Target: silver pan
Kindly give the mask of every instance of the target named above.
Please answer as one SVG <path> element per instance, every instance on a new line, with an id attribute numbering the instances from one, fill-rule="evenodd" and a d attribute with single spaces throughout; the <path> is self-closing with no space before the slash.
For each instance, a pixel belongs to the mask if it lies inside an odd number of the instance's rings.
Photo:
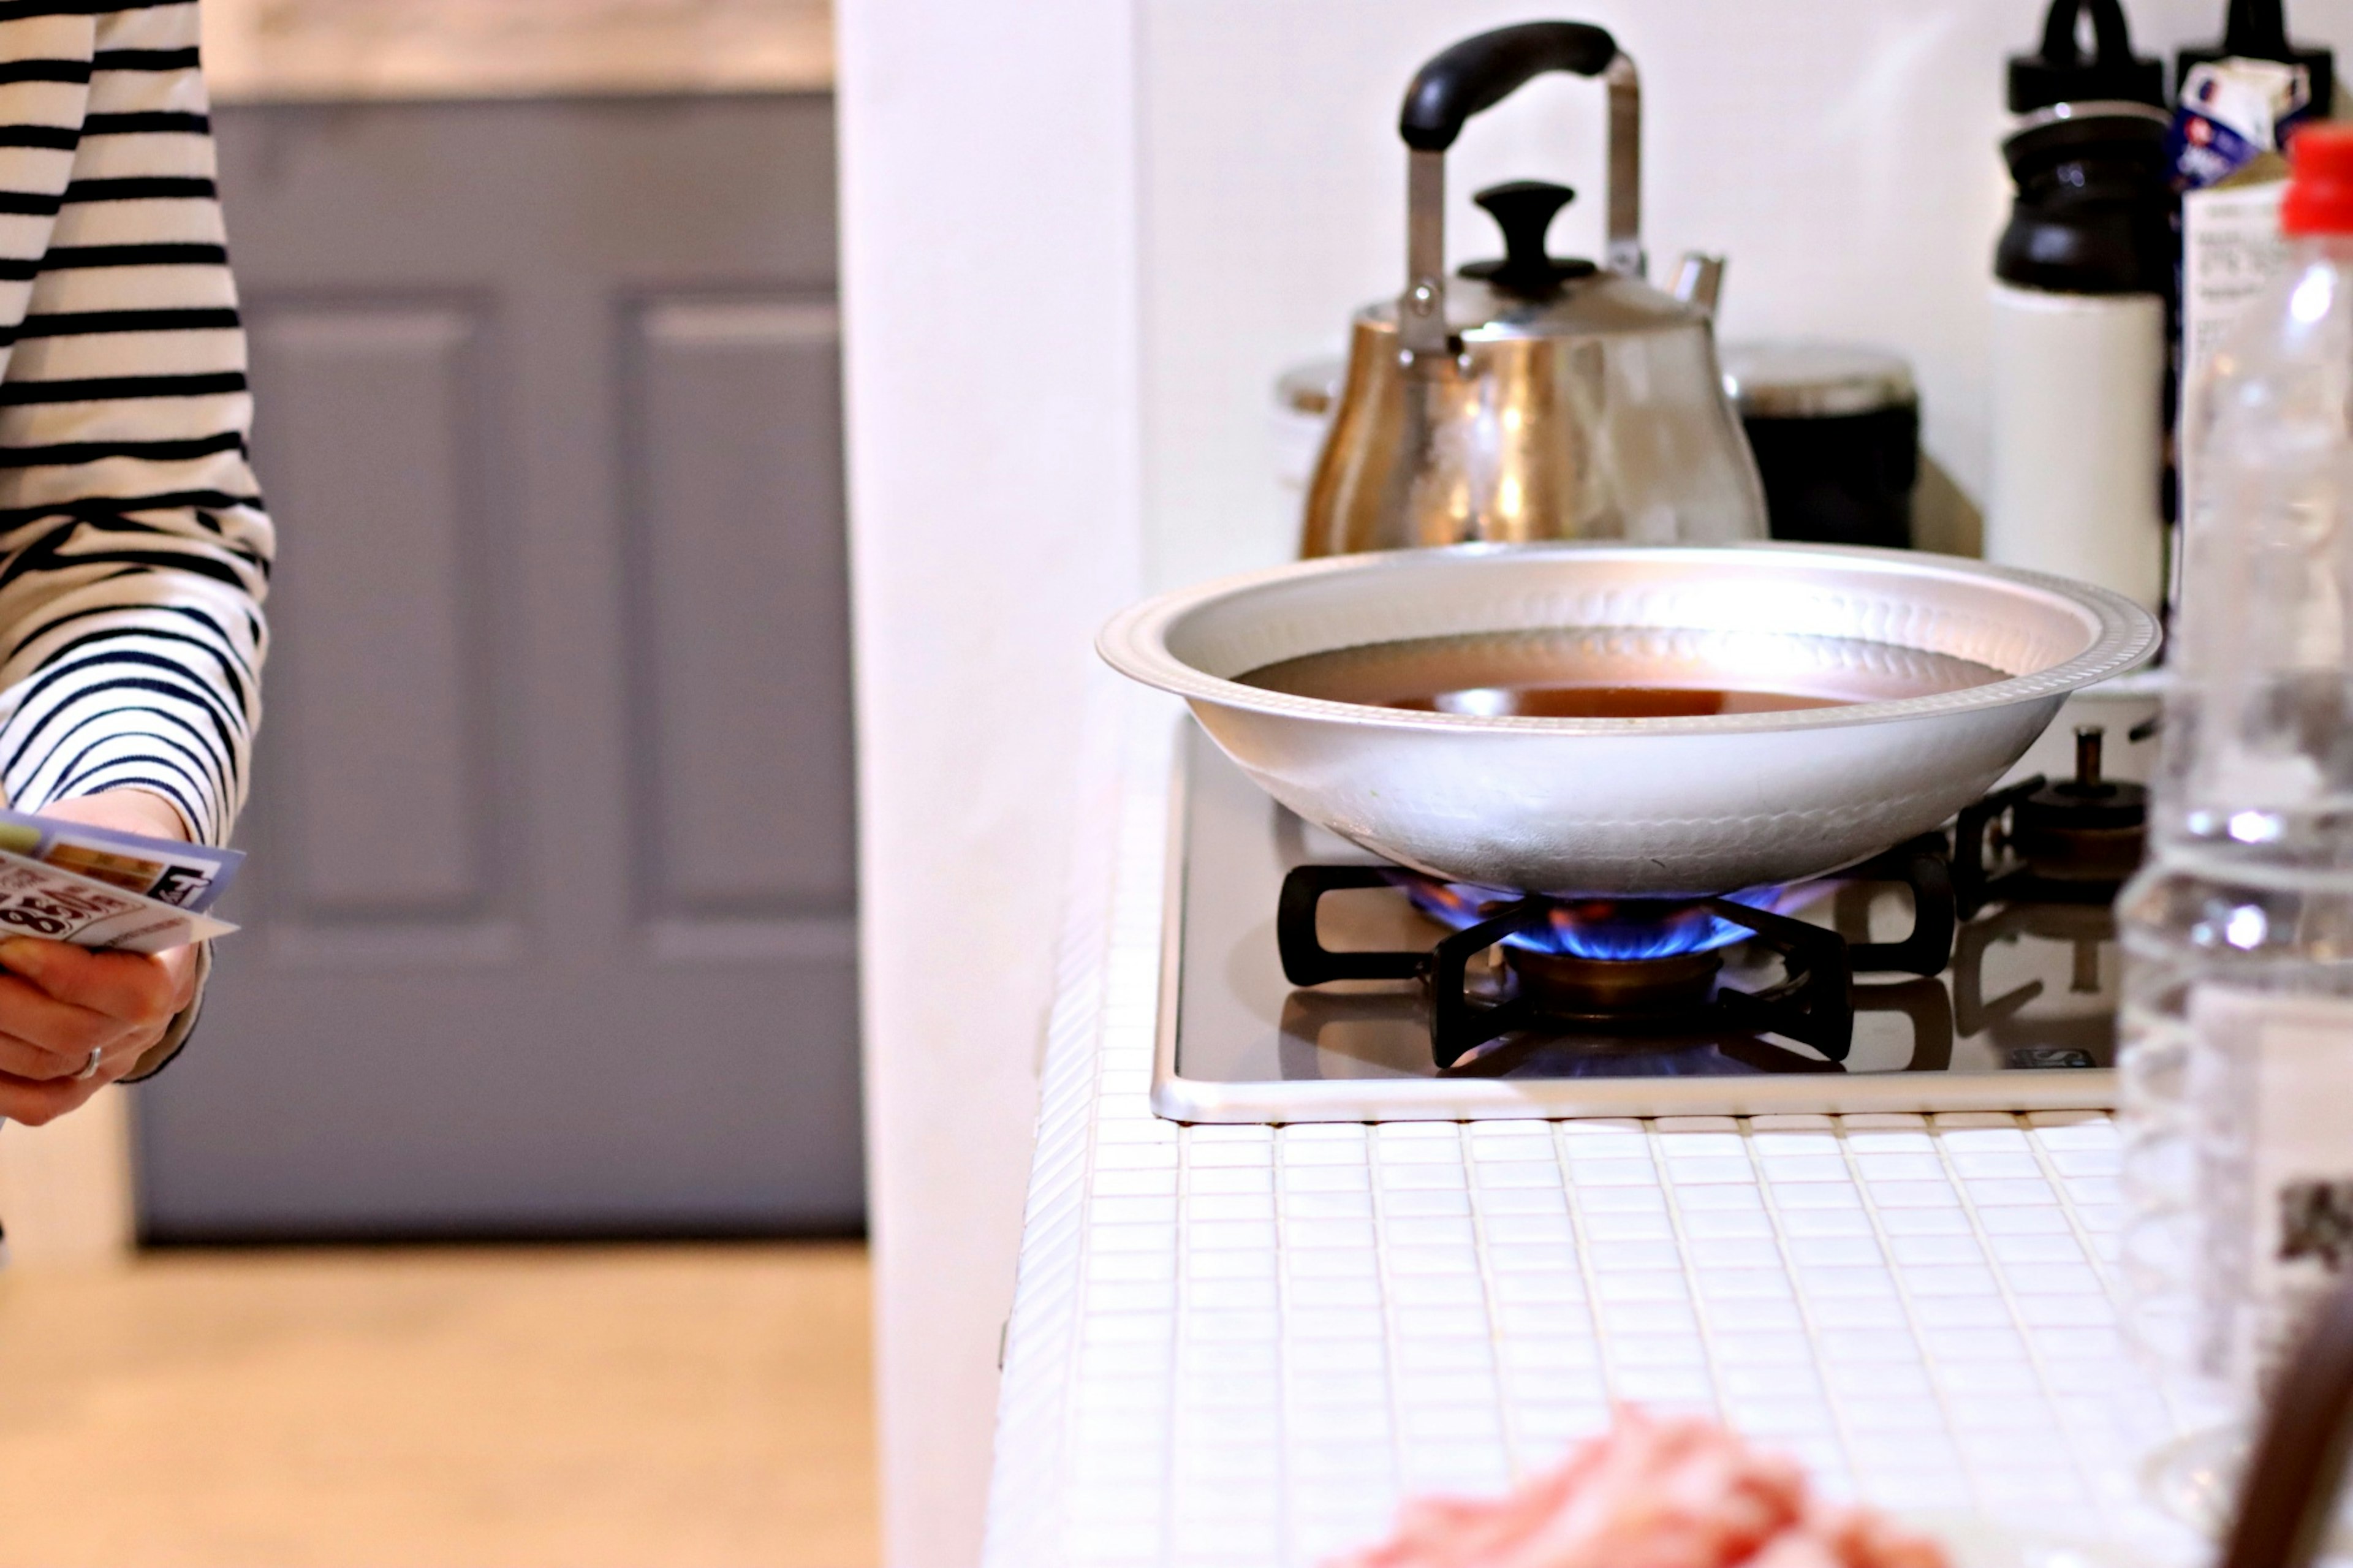
<path id="1" fill-rule="evenodd" d="M 1762 543 L 1702 549 L 1568 543 L 1462 546 L 1315 560 L 1166 594 L 1123 612 L 1099 636 L 1101 655 L 1127 676 L 1183 697 L 1217 743 L 1268 793 L 1302 816 L 1400 864 L 1453 881 L 1559 894 L 1699 896 L 1820 876 L 1938 825 L 1994 784 L 2048 725 L 2068 692 L 2143 664 L 2159 642 L 2153 617 L 2122 596 L 2082 583 L 1952 557 L 1905 552 Z M 1672 684 L 1753 688 L 1776 669 L 1873 679 L 1922 654 L 1988 665 L 2002 678 L 1960 689 L 1810 710 L 1673 718 L 1567 719 L 1410 711 L 1305 697 L 1240 683 L 1235 677 L 1309 654 L 1403 639 L 1535 629 L 1586 628 Z"/>

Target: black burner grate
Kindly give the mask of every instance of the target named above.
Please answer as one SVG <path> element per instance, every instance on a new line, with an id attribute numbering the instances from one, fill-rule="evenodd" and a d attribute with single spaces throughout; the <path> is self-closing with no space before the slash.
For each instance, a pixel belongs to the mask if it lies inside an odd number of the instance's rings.
<path id="1" fill-rule="evenodd" d="M 1992 903 L 2108 905 L 2145 854 L 2147 795 L 2144 785 L 2103 778 L 2103 729 L 2082 725 L 2076 731 L 2075 776 L 2053 784 L 2039 774 L 1989 795 L 1959 813 L 1955 825 L 1951 874 L 1958 913 L 1966 920 Z"/>
<path id="2" fill-rule="evenodd" d="M 1510 937 L 1546 925 L 1562 900 L 1531 894 L 1421 950 L 1334 951 L 1324 946 L 1317 930 L 1317 906 L 1328 891 L 1411 886 L 1422 878 L 1397 868 L 1358 865 L 1303 865 L 1287 874 L 1280 897 L 1276 931 L 1283 970 L 1293 985 L 1312 986 L 1337 981 L 1419 981 L 1428 992 L 1433 1058 L 1441 1069 L 1451 1068 L 1474 1048 L 1518 1031 L 1599 1023 L 1614 1035 L 1778 1035 L 1811 1046 L 1832 1062 L 1842 1061 L 1852 1046 L 1854 1005 L 1851 983 L 1853 973 L 1937 973 L 1950 959 L 1956 925 L 1951 870 L 1942 835 L 1924 835 L 1841 875 L 1843 879 L 1900 884 L 1910 890 L 1915 910 L 1913 931 L 1899 942 L 1851 942 L 1831 929 L 1716 897 L 1695 905 L 1752 934 L 1749 939 L 1779 955 L 1784 978 L 1752 991 L 1716 982 L 1704 1000 L 1678 1005 L 1585 1013 L 1539 1002 L 1524 984 L 1490 997 L 1479 994 L 1470 975 L 1472 961 Z M 1597 963 L 1640 964 L 1656 961 L 1631 959 Z"/>

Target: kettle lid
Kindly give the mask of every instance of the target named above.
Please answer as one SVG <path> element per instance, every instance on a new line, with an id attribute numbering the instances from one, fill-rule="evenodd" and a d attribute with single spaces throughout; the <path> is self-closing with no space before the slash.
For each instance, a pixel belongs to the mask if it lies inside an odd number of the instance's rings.
<path id="1" fill-rule="evenodd" d="M 1571 187 L 1541 181 L 1518 180 L 1490 186 L 1474 194 L 1474 201 L 1494 219 L 1504 234 L 1504 258 L 1472 262 L 1459 268 L 1459 276 L 1483 281 L 1500 293 L 1527 300 L 1549 299 L 1565 280 L 1589 276 L 1599 269 L 1592 260 L 1577 258 L 1554 258 L 1548 254 L 1546 237 L 1553 218 L 1576 197 Z"/>
<path id="2" fill-rule="evenodd" d="M 1601 268 L 1588 258 L 1550 255 L 1545 239 L 1552 220 L 1575 196 L 1569 186 L 1523 179 L 1477 191 L 1473 199 L 1496 221 L 1504 240 L 1504 257 L 1469 262 L 1456 270 L 1462 282 L 1446 292 L 1446 324 L 1451 332 L 1515 338 L 1586 337 L 1644 331 L 1705 321 L 1706 309 L 1652 287 L 1641 278 Z M 1376 319 L 1390 317 L 1391 303 L 1383 300 L 1369 308 Z"/>

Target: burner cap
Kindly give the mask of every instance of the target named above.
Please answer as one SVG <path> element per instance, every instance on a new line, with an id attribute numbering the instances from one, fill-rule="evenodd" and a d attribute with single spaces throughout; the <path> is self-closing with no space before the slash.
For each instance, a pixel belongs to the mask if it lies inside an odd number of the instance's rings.
<path id="1" fill-rule="evenodd" d="M 1708 1001 L 1723 958 L 1718 951 L 1706 951 L 1652 958 L 1625 959 L 1589 958 L 1516 947 L 1504 948 L 1506 961 L 1518 977 L 1523 995 L 1539 1011 L 1567 1016 L 1595 1016 L 1664 1011 Z"/>
<path id="2" fill-rule="evenodd" d="M 2050 879 L 2072 881 L 2120 881 L 2136 870 L 2144 854 L 2147 791 L 2137 784 L 2104 780 L 2101 775 L 2102 729 L 2094 725 L 2077 729 L 2076 777 L 2048 785 L 2015 804 L 2011 816 L 2012 847 L 2035 872 Z"/>

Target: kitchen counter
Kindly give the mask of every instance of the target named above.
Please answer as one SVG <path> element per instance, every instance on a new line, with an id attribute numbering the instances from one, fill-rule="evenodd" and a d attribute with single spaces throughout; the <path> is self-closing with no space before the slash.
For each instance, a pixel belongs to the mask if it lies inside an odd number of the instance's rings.
<path id="1" fill-rule="evenodd" d="M 2117 1326 L 2117 1135 L 2104 1113 L 1805 1116 L 1554 1121 L 1185 1127 L 1155 1119 L 1145 1104 L 1156 1016 L 1172 749 L 1181 709 L 1140 690 L 1113 701 L 1121 734 L 1088 798 L 1042 1079 L 1039 1133 L 1001 1391 L 987 1561 L 997 1568 L 1065 1563 L 1303 1563 L 1385 1532 L 1400 1497 L 1432 1490 L 1494 1491 L 1606 1425 L 1612 1399 L 1710 1414 L 1800 1458 L 1829 1489 L 1915 1513 L 1978 1513 L 2049 1535 L 2183 1544 L 2140 1503 L 2137 1453 L 2173 1416 L 2129 1358 Z"/>

